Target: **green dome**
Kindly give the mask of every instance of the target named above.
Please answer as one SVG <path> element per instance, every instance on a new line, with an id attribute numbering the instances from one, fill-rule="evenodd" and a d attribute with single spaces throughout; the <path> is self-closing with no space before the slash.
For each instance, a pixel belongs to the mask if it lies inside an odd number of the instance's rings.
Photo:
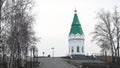
<path id="1" fill-rule="evenodd" d="M 74 35 L 78 33 L 78 34 L 82 35 L 83 33 L 83 31 L 80 24 L 76 11 L 75 12 L 73 20 L 71 27 L 71 29 L 69 35 L 74 34 Z"/>

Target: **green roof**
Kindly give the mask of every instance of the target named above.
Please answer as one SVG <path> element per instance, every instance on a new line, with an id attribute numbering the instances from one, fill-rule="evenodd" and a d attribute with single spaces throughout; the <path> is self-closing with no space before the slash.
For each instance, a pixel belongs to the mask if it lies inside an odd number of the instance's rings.
<path id="1" fill-rule="evenodd" d="M 73 20 L 71 27 L 71 29 L 69 35 L 71 34 L 75 34 L 74 35 L 78 33 L 81 35 L 83 34 L 83 31 L 81 25 L 79 21 L 78 16 L 76 12 L 76 9 L 75 12 Z"/>

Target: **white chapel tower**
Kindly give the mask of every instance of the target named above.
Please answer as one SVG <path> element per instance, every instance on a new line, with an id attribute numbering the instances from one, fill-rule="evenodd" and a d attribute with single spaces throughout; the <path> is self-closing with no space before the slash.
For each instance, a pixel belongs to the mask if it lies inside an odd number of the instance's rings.
<path id="1" fill-rule="evenodd" d="M 77 14 L 77 10 L 75 10 L 75 12 L 73 20 L 70 31 L 69 36 L 69 55 L 84 55 L 84 35 L 80 22 Z"/>

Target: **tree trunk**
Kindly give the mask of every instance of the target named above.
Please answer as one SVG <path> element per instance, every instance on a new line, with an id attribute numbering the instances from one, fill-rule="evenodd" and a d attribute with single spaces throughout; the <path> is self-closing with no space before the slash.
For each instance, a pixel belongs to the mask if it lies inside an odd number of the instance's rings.
<path id="1" fill-rule="evenodd" d="M 1 13 L 2 1 L 0 0 L 0 33 L 1 31 Z"/>
<path id="2" fill-rule="evenodd" d="M 119 64 L 119 38 L 118 36 L 118 41 L 117 45 L 118 55 L 117 61 Z"/>
<path id="3" fill-rule="evenodd" d="M 110 42 L 112 55 L 112 60 L 113 64 L 115 61 L 114 52 L 114 48 L 113 50 L 114 47 L 113 42 L 114 44 L 113 39 L 113 38 L 111 34 L 112 34 L 110 28 L 111 30 L 110 26 L 110 25 L 107 27 L 109 31 Z"/>
<path id="4" fill-rule="evenodd" d="M 111 43 L 111 48 L 112 56 L 112 60 L 113 64 L 115 61 L 114 52 L 113 51 L 113 47 Z"/>
<path id="5" fill-rule="evenodd" d="M 105 51 L 105 60 L 107 63 L 107 51 Z"/>

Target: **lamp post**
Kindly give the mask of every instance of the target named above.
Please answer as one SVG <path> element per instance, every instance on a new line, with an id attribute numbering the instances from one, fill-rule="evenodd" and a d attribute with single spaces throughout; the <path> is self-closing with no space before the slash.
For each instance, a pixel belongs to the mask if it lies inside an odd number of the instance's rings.
<path id="1" fill-rule="evenodd" d="M 54 57 L 54 49 L 56 48 L 52 47 L 51 50 L 52 48 L 52 57 Z"/>

